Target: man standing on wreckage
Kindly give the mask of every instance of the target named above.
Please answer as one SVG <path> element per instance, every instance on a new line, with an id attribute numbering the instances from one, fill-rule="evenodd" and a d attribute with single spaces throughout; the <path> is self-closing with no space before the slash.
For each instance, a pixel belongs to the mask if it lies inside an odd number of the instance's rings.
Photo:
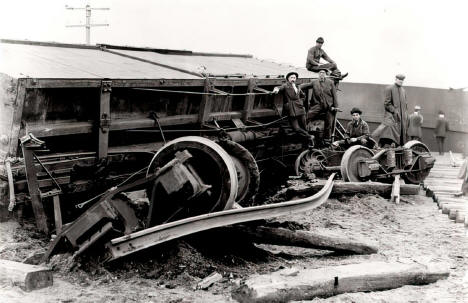
<path id="1" fill-rule="evenodd" d="M 306 139 L 312 144 L 313 140 L 313 136 L 309 134 L 306 128 L 306 108 L 305 104 L 306 100 L 306 96 L 303 90 L 312 87 L 311 83 L 296 85 L 296 82 L 299 74 L 293 71 L 288 73 L 286 77 L 287 82 L 281 86 L 275 87 L 272 92 L 274 94 L 282 93 L 283 97 L 283 114 L 287 115 L 290 123 L 295 132 Z"/>
<path id="2" fill-rule="evenodd" d="M 407 110 L 406 93 L 403 87 L 403 83 L 405 76 L 401 74 L 396 75 L 394 84 L 385 88 L 384 108 L 385 108 L 383 121 L 372 134 L 372 137 L 379 141 L 379 147 L 403 146 L 407 140 L 407 129 L 408 123 Z"/>

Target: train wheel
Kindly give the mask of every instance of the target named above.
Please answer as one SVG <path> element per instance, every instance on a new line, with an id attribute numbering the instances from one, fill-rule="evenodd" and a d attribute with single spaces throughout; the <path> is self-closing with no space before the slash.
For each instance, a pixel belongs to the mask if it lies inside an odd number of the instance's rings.
<path id="1" fill-rule="evenodd" d="M 403 146 L 406 148 L 410 148 L 413 152 L 413 158 L 417 157 L 419 155 L 430 155 L 430 152 L 426 145 L 416 140 L 413 140 L 408 142 Z M 407 173 L 403 176 L 406 182 L 413 184 L 418 184 L 422 182 L 428 175 L 430 171 L 431 168 L 427 168 L 427 169 L 420 171 L 413 172 Z"/>
<path id="2" fill-rule="evenodd" d="M 344 181 L 355 182 L 367 181 L 360 177 L 358 171 L 358 163 L 362 160 L 371 159 L 374 155 L 373 151 L 368 148 L 358 145 L 356 145 L 351 147 L 345 152 L 341 161 L 341 174 Z"/>
<path id="3" fill-rule="evenodd" d="M 221 147 L 225 149 L 231 157 L 235 165 L 238 179 L 238 189 L 236 202 L 241 205 L 246 204 L 250 201 L 253 200 L 258 191 L 260 184 L 260 174 L 258 166 L 252 154 L 244 147 L 238 143 L 230 140 L 223 140 L 218 143 Z"/>
<path id="4" fill-rule="evenodd" d="M 238 189 L 238 183 L 236 167 L 231 157 L 222 147 L 213 141 L 206 138 L 194 136 L 178 138 L 169 142 L 160 149 L 152 159 L 148 168 L 147 175 L 151 174 L 158 168 L 162 167 L 174 158 L 177 152 L 187 151 L 193 156 L 183 164 L 189 166 L 191 171 L 205 184 L 211 187 L 209 190 L 189 200 L 183 190 L 174 195 L 168 196 L 157 179 L 147 190 L 148 195 L 150 202 L 150 207 L 147 221 L 147 225 L 150 226 L 193 216 L 231 208 L 236 200 Z"/>
<path id="5" fill-rule="evenodd" d="M 301 153 L 296 159 L 295 164 L 295 171 L 296 175 L 307 174 L 315 173 L 314 168 L 319 167 L 322 165 L 327 165 L 327 159 L 325 154 L 321 151 L 316 149 L 306 150 Z"/>

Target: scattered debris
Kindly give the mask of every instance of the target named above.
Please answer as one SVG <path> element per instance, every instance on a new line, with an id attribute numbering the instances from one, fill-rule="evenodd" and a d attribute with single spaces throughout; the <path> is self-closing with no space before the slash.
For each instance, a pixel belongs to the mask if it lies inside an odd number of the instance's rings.
<path id="1" fill-rule="evenodd" d="M 222 279 L 222 275 L 217 272 L 213 272 L 213 273 L 206 277 L 201 281 L 198 283 L 197 284 L 196 289 L 202 289 L 204 290 L 209 288 L 210 286 L 219 281 Z"/>

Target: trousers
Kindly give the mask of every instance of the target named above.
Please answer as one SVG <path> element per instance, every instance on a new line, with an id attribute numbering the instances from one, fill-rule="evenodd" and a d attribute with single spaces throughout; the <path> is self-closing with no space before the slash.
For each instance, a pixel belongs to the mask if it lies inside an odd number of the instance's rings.
<path id="1" fill-rule="evenodd" d="M 291 116 L 289 117 L 289 121 L 291 125 L 295 132 L 302 136 L 309 138 L 310 136 L 306 130 L 306 119 L 305 115 L 300 115 L 296 116 Z"/>
<path id="2" fill-rule="evenodd" d="M 341 72 L 337 67 L 336 63 L 325 63 L 327 64 L 316 65 L 312 65 L 307 68 L 309 71 L 318 72 L 322 69 L 324 68 L 329 70 L 333 72 L 331 73 L 336 76 L 341 76 Z"/>
<path id="3" fill-rule="evenodd" d="M 324 138 L 331 138 L 333 132 L 334 124 L 334 119 L 335 115 L 333 112 L 326 109 L 321 105 L 323 104 L 315 104 L 309 108 L 308 117 L 311 120 L 315 120 L 317 116 L 321 113 L 325 113 L 325 120 L 324 118 L 325 125 L 324 134 Z"/>
<path id="4" fill-rule="evenodd" d="M 443 155 L 444 153 L 444 143 L 445 137 L 437 136 L 436 135 L 436 140 L 437 142 L 439 155 Z"/>

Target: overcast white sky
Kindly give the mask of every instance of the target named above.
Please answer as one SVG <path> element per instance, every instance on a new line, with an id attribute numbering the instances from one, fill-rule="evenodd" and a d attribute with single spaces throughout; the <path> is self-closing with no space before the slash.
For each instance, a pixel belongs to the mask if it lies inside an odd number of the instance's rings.
<path id="1" fill-rule="evenodd" d="M 248 53 L 260 58 L 304 67 L 308 48 L 314 45 L 317 36 L 323 36 L 325 40 L 324 49 L 338 64 L 341 70 L 350 74 L 346 82 L 391 83 L 396 73 L 403 73 L 407 75 L 406 85 L 422 86 L 442 88 L 468 87 L 468 1 L 459 0 L 427 1 L 301 0 L 118 0 L 50 0 L 46 1 L 17 0 L 0 2 L 0 38 L 73 43 L 85 43 L 85 28 L 65 28 L 66 24 L 85 24 L 85 14 L 83 10 L 66 10 L 64 6 L 83 7 L 88 3 L 93 7 L 110 7 L 110 11 L 92 11 L 92 23 L 109 23 L 110 27 L 96 27 L 91 30 L 91 44 L 100 43 L 230 53 Z"/>

